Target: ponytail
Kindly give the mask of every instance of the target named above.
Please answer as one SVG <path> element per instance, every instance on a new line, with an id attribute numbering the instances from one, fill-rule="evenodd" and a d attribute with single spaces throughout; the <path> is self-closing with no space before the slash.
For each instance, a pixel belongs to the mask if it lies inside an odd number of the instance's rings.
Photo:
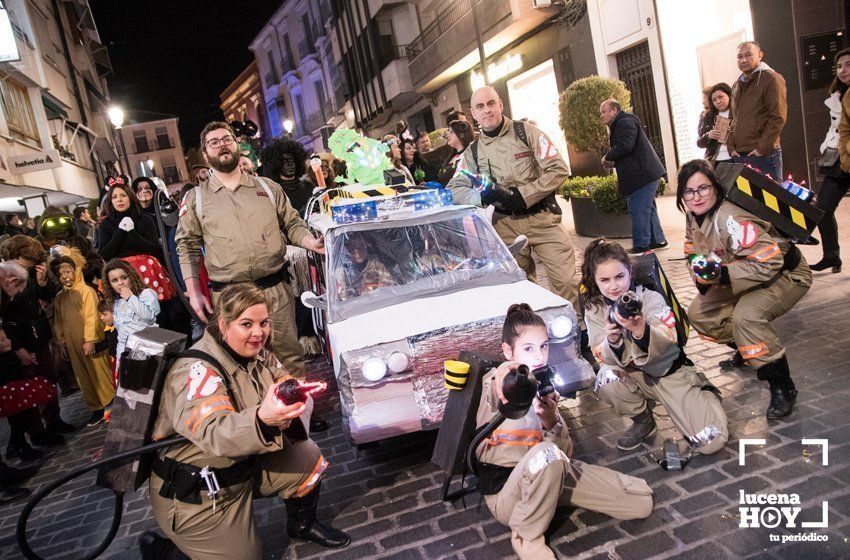
<path id="1" fill-rule="evenodd" d="M 544 320 L 538 315 L 533 310 L 527 303 L 518 303 L 510 306 L 507 311 L 502 333 L 502 342 L 512 347 L 519 335 L 520 331 L 530 327 L 541 327 L 545 330 L 547 326 Z"/>
<path id="2" fill-rule="evenodd" d="M 618 243 L 601 238 L 597 238 L 591 242 L 585 250 L 581 269 L 582 275 L 580 287 L 583 302 L 587 308 L 596 307 L 603 304 L 603 297 L 595 281 L 596 268 L 601 264 L 609 260 L 619 261 L 631 272 L 631 262 L 624 248 Z"/>

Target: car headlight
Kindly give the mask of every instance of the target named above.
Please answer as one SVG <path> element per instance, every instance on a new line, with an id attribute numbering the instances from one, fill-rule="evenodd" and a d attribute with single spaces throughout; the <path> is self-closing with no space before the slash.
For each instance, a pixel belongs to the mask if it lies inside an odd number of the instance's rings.
<path id="1" fill-rule="evenodd" d="M 559 339 L 563 339 L 569 336 L 573 328 L 573 324 L 570 318 L 566 315 L 559 315 L 549 322 L 548 327 L 549 333 L 552 338 Z"/>
<path id="2" fill-rule="evenodd" d="M 381 358 L 376 356 L 368 358 L 363 364 L 362 369 L 363 376 L 368 380 L 374 382 L 380 381 L 386 375 L 388 368 L 388 364 Z"/>
<path id="3" fill-rule="evenodd" d="M 395 351 L 390 354 L 386 360 L 386 364 L 390 371 L 394 373 L 400 373 L 408 369 L 410 362 L 410 358 L 406 353 L 399 351 Z"/>

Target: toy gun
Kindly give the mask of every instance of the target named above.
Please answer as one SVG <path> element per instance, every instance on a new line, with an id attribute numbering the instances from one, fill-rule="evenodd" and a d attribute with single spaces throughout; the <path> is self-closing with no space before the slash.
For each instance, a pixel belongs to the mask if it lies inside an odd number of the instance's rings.
<path id="1" fill-rule="evenodd" d="M 469 178 L 472 183 L 473 188 L 482 194 L 490 191 L 494 187 L 494 182 L 488 174 L 484 173 L 475 174 L 466 169 L 462 169 L 458 172 Z"/>
<path id="2" fill-rule="evenodd" d="M 721 261 L 716 254 L 712 253 L 708 255 L 696 254 L 689 256 L 688 261 L 692 270 L 697 277 L 707 283 L 711 283 L 719 279 L 721 275 L 722 266 Z"/>
<path id="3" fill-rule="evenodd" d="M 307 402 L 307 396 L 326 390 L 327 386 L 326 382 L 304 383 L 290 377 L 278 385 L 276 396 L 284 405 L 290 405 Z"/>
<path id="4" fill-rule="evenodd" d="M 618 324 L 615 316 L 615 312 L 625 319 L 634 317 L 640 314 L 642 310 L 642 300 L 634 291 L 627 291 L 621 295 L 615 303 L 611 307 L 609 317 L 611 323 Z"/>
<path id="5" fill-rule="evenodd" d="M 548 366 L 543 366 L 532 371 L 532 374 L 538 382 L 537 395 L 539 399 L 550 395 L 556 391 L 556 385 L 563 386 L 563 378 Z"/>

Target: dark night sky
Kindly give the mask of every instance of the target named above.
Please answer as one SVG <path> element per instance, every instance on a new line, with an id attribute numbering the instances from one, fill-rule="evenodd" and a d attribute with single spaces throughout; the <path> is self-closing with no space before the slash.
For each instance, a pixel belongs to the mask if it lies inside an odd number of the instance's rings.
<path id="1" fill-rule="evenodd" d="M 248 46 L 267 20 L 281 4 L 280 0 L 225 1 L 221 0 L 89 0 L 101 39 L 108 48 L 114 72 L 107 79 L 111 99 L 128 111 L 127 120 L 145 121 L 177 115 L 185 149 L 196 145 L 199 132 L 207 122 L 222 118 L 219 95 L 254 58 Z"/>

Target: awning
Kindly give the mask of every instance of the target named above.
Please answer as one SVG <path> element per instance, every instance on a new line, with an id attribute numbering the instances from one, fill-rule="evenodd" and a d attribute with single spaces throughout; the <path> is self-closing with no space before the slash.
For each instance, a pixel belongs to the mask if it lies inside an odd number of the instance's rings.
<path id="1" fill-rule="evenodd" d="M 100 160 L 106 163 L 120 161 L 114 149 L 107 139 L 102 137 L 99 137 L 94 140 L 93 149 L 99 160 Z"/>
<path id="2" fill-rule="evenodd" d="M 46 110 L 48 119 L 66 119 L 68 115 L 67 111 L 57 103 L 42 95 L 42 102 Z"/>
<path id="3" fill-rule="evenodd" d="M 13 185 L 6 183 L 0 181 L 0 212 L 21 212 L 25 209 L 18 201 L 23 198 L 31 197 L 41 195 L 46 196 L 49 205 L 54 206 L 70 206 L 88 202 L 87 198 L 69 192 L 56 191 L 23 185 Z"/>

